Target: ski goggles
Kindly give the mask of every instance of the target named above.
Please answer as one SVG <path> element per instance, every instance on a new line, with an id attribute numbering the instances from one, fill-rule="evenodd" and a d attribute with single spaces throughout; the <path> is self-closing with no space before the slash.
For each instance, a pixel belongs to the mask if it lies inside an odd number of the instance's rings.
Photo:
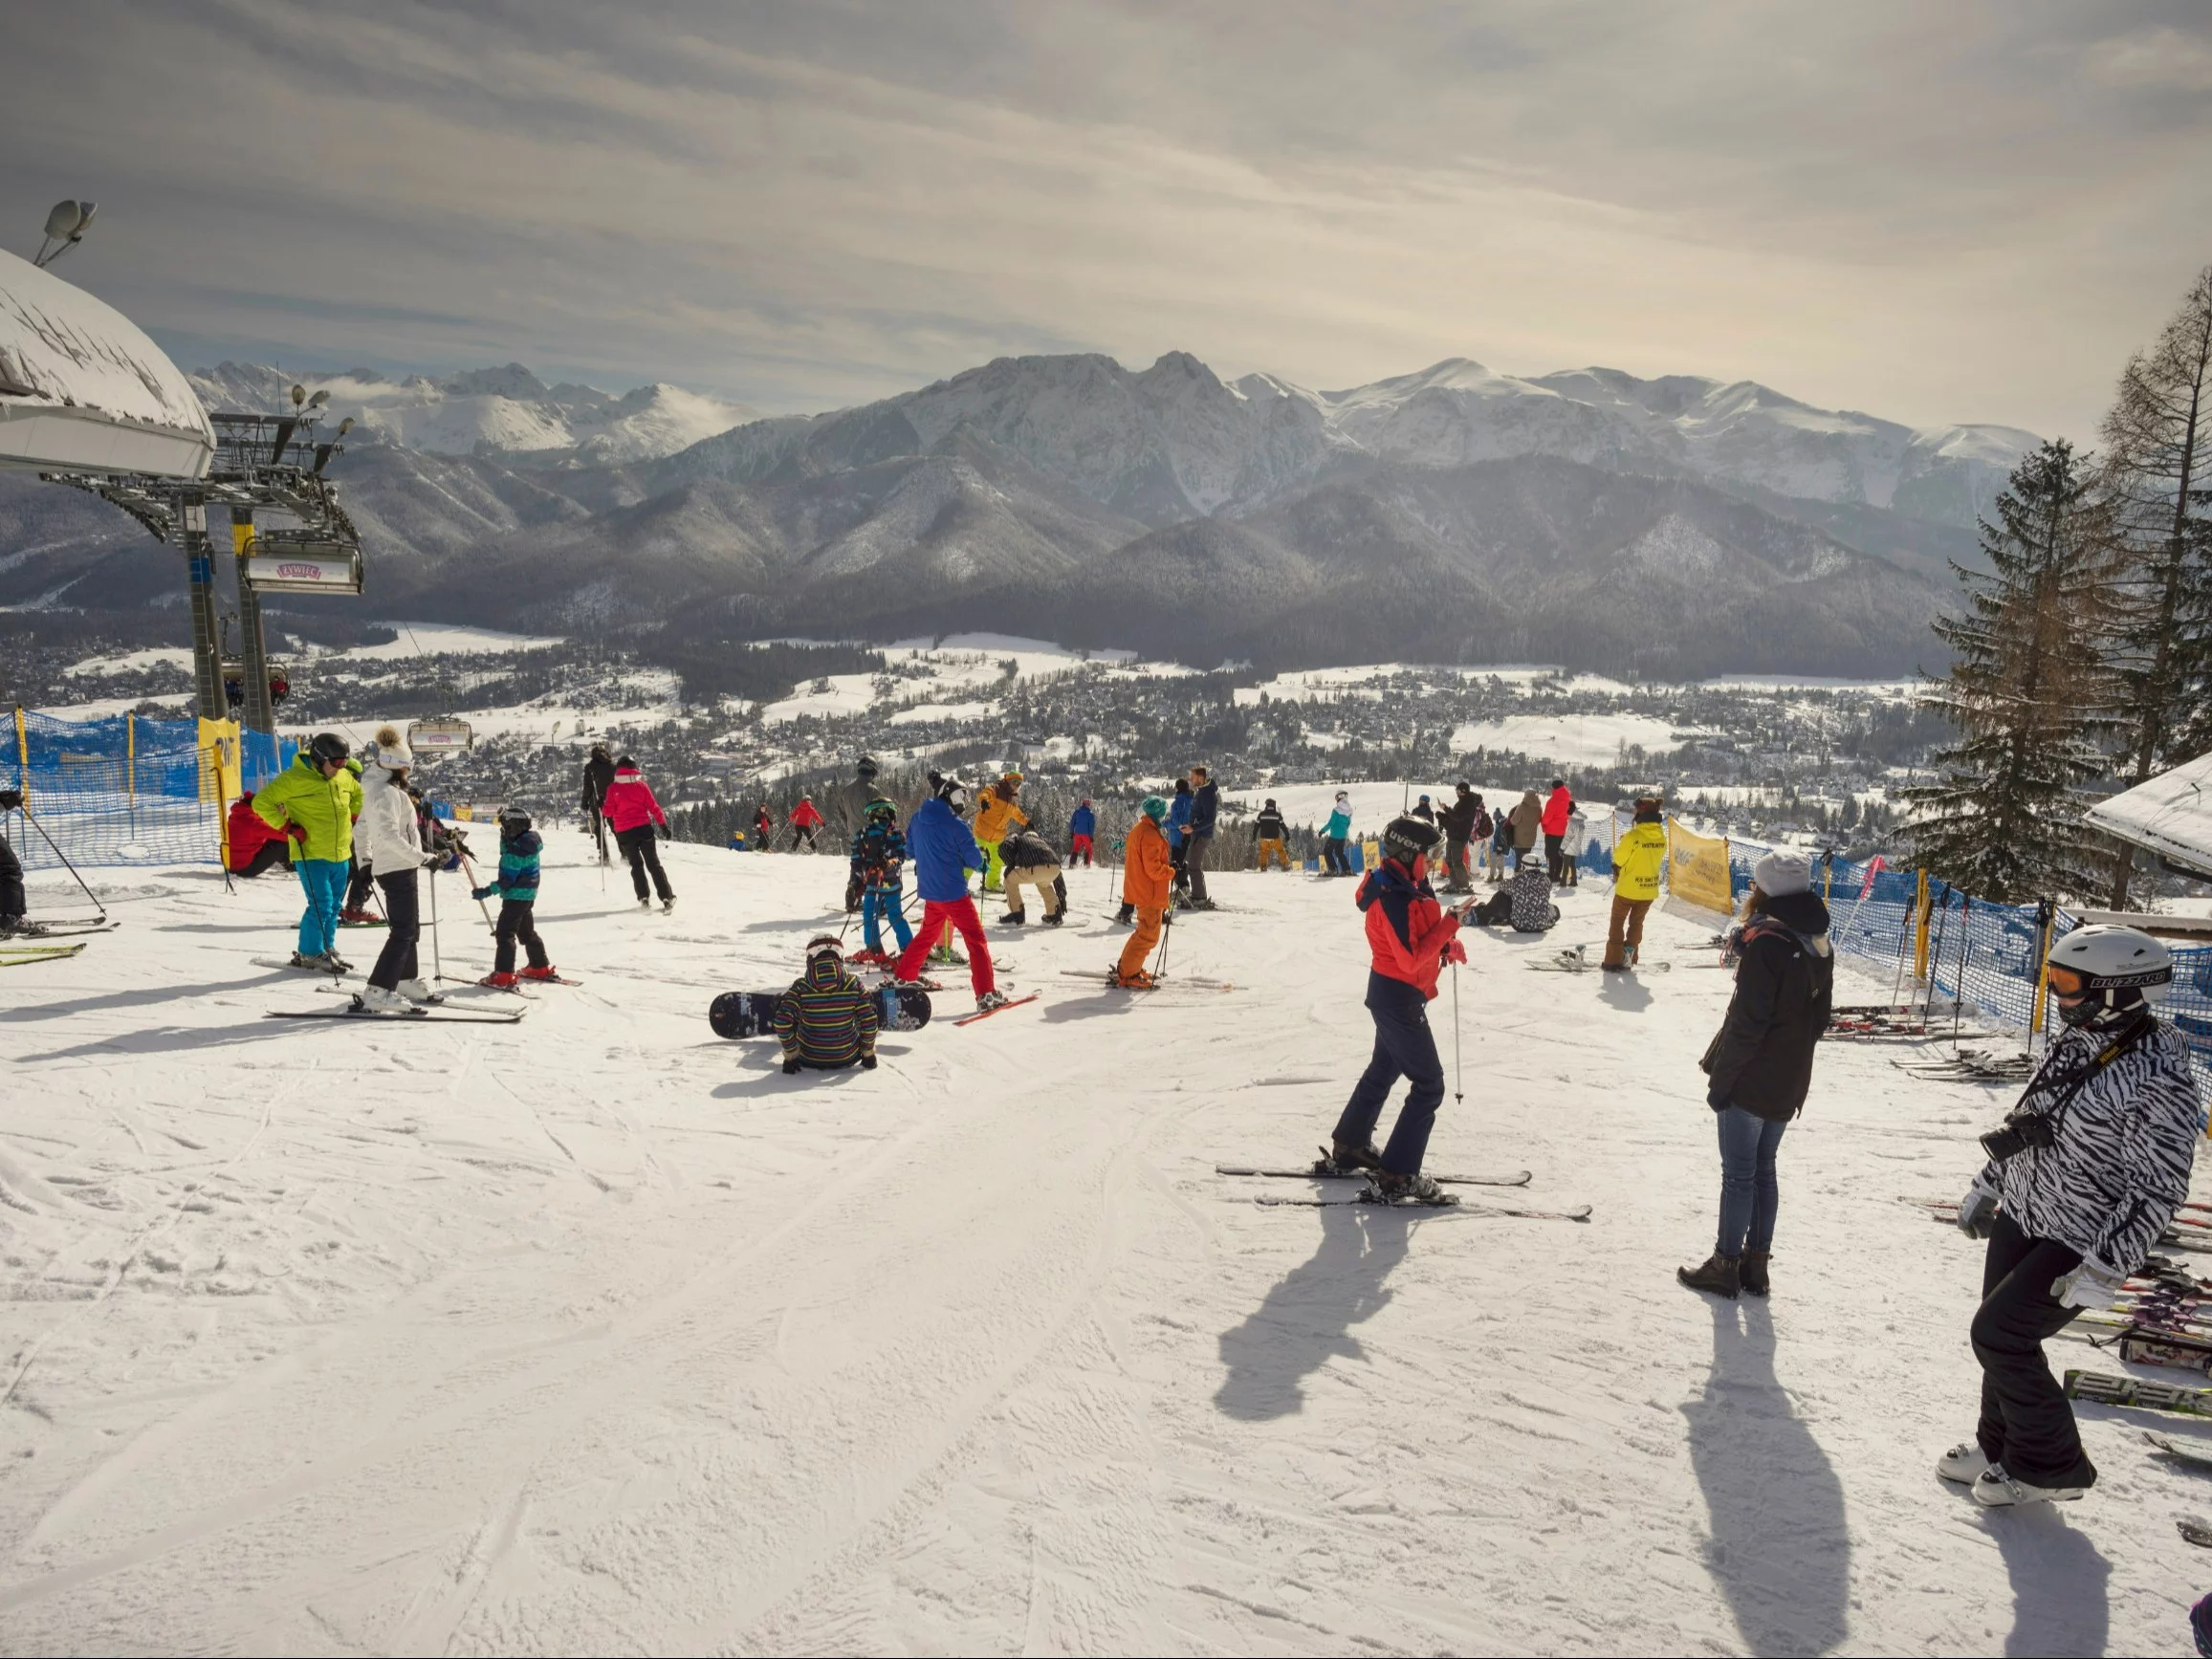
<path id="1" fill-rule="evenodd" d="M 2051 965 L 2047 970 L 2047 980 L 2050 993 L 2063 1000 L 2073 1000 L 2086 994 L 2090 989 L 2086 975 L 2073 969 Z"/>

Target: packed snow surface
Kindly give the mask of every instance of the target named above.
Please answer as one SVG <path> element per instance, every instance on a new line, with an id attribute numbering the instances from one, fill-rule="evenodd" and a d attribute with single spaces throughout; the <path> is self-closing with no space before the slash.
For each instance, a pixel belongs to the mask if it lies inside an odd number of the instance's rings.
<path id="1" fill-rule="evenodd" d="M 878 1072 L 784 1078 L 769 1043 L 719 1041 L 702 1017 L 713 993 L 787 983 L 808 935 L 838 923 L 843 862 L 667 847 L 679 908 L 641 913 L 570 826 L 550 825 L 538 923 L 574 988 L 543 988 L 519 1026 L 264 1021 L 264 1010 L 336 1007 L 302 980 L 248 964 L 289 947 L 296 889 L 189 868 L 103 878 L 124 928 L 71 961 L 8 971 L 9 1109 L 1 1123 L 0 1644 L 12 1651 L 348 1651 L 2072 1652 L 2180 1650 L 2201 1571 L 2173 1523 L 2205 1507 L 2201 1485 L 2144 1453 L 2144 1426 L 2203 1442 L 2204 1424 L 2085 1408 L 2100 1486 L 2064 1513 L 1982 1514 L 1931 1467 L 1972 1426 L 1978 1377 L 1966 1342 L 1980 1252 L 1898 1196 L 1958 1193 L 2006 1095 L 1915 1079 L 1870 1045 L 1825 1048 L 1807 1115 L 1787 1134 L 1772 1301 L 1710 1302 L 1673 1282 L 1712 1242 L 1717 1160 L 1697 1061 L 1730 990 L 1689 925 L 1655 915 L 1646 951 L 1677 971 L 1620 980 L 1527 971 L 1526 964 L 1602 931 L 1603 886 L 1570 892 L 1549 939 L 1472 936 L 1469 966 L 1431 1011 L 1449 1065 L 1462 1031 L 1465 1101 L 1445 1103 L 1429 1159 L 1435 1170 L 1534 1170 L 1526 1190 L 1471 1190 L 1459 1213 L 1260 1208 L 1307 1185 L 1219 1177 L 1216 1163 L 1303 1164 L 1369 1051 L 1362 935 L 1348 883 L 1222 874 L 1221 910 L 1172 929 L 1168 971 L 1235 981 L 1136 1001 L 1060 975 L 1110 959 L 1109 871 L 1074 872 L 1075 920 L 1062 931 L 993 929 L 1032 1004 L 958 1030 L 959 984 L 926 1031 L 883 1039 Z M 464 979 L 490 966 L 489 941 L 457 879 L 439 878 L 440 961 Z M 1596 1206 L 1588 1225 L 1486 1215 L 1481 1205 Z M 2061 1363 L 2116 1367 L 2080 1343 L 2057 1342 Z M 82 906 L 42 877 L 33 910 Z M 1846 999 L 1888 993 L 1846 971 Z"/>
<path id="2" fill-rule="evenodd" d="M 1668 723 L 1649 716 L 1624 713 L 1558 713 L 1512 714 L 1489 721 L 1464 723 L 1455 730 L 1452 742 L 1455 752 L 1465 753 L 1480 748 L 1514 750 L 1566 763 L 1610 765 L 1620 753 L 1623 746 L 1640 747 L 1656 755 L 1679 747 Z"/>

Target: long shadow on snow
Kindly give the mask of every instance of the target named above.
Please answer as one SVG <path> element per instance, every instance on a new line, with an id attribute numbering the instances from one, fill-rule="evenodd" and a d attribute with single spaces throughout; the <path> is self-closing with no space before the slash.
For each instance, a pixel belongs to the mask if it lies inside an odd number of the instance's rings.
<path id="1" fill-rule="evenodd" d="M 2004 1648 L 2007 1655 L 2100 1655 L 2106 1652 L 2110 1634 L 2109 1563 L 2092 1540 L 2050 1505 L 2039 1505 L 2021 1512 L 1980 1512 L 1983 1526 L 1999 1545 L 2013 1592 L 2014 1623 Z"/>
<path id="2" fill-rule="evenodd" d="M 1763 1302 L 1712 1299 L 1714 1354 L 1703 1395 L 1685 1405 L 1692 1461 L 1710 1513 L 1706 1565 L 1727 1600 L 1747 1648 L 1760 1654 L 1822 1654 L 1845 1642 L 1848 1631 L 1850 1542 L 1841 1480 L 1775 1377 L 1772 1317 Z"/>
<path id="3" fill-rule="evenodd" d="M 1334 1356 L 1364 1360 L 1365 1348 L 1349 1328 L 1378 1313 L 1391 1298 L 1383 1281 L 1407 1255 L 1413 1221 L 1408 1212 L 1334 1204 L 1314 1212 L 1321 1221 L 1321 1237 L 1313 1256 L 1289 1272 L 1242 1322 L 1219 1335 L 1219 1353 L 1227 1371 L 1215 1398 L 1221 1413 L 1244 1421 L 1264 1421 L 1296 1414 L 1303 1408 L 1303 1380 Z"/>
<path id="4" fill-rule="evenodd" d="M 88 996 L 67 1001 L 0 1010 L 0 1023 L 35 1023 L 105 1009 L 138 1007 L 214 993 L 273 986 L 281 980 L 297 978 L 297 974 L 274 973 L 254 979 L 166 986 Z"/>
<path id="5" fill-rule="evenodd" d="M 252 1017 L 236 1026 L 194 1027 L 164 1026 L 122 1033 L 69 1048 L 15 1057 L 18 1060 L 28 1062 L 89 1057 L 118 1052 L 138 1054 L 185 1051 L 274 1039 L 297 1031 L 296 1022 L 268 1020 Z"/>

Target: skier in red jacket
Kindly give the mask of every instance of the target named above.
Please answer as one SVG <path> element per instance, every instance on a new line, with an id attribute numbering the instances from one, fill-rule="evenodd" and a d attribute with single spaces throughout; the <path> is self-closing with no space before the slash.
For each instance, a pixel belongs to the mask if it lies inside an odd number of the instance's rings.
<path id="1" fill-rule="evenodd" d="M 1554 778 L 1551 783 L 1551 792 L 1542 811 L 1540 827 L 1544 839 L 1547 873 L 1555 884 L 1567 880 L 1562 850 L 1574 806 L 1573 797 L 1562 779 Z"/>
<path id="2" fill-rule="evenodd" d="M 614 775 L 602 799 L 602 812 L 616 838 L 617 844 L 628 863 L 639 906 L 649 907 L 648 870 L 653 889 L 657 889 L 664 911 L 672 909 L 675 895 L 658 859 L 656 838 L 668 830 L 668 819 L 634 760 L 625 754 L 616 760 Z"/>
<path id="3" fill-rule="evenodd" d="M 289 841 L 270 828 L 252 809 L 253 792 L 245 792 L 232 806 L 228 817 L 228 868 L 235 875 L 252 878 L 273 868 L 287 868 L 289 862 Z"/>
<path id="4" fill-rule="evenodd" d="M 1434 824 L 1404 816 L 1389 824 L 1382 834 L 1383 862 L 1361 881 L 1355 901 L 1364 913 L 1371 964 L 1366 1001 L 1377 1033 L 1372 1055 L 1334 1129 L 1332 1156 L 1337 1166 L 1372 1170 L 1373 1194 L 1384 1201 L 1444 1205 L 1456 1202 L 1419 1170 L 1434 1120 L 1444 1094 L 1445 1077 L 1425 1012 L 1444 963 L 1465 961 L 1464 948 L 1456 938 L 1463 912 L 1443 910 L 1419 867 L 1441 838 Z M 1391 1090 L 1401 1076 L 1412 1085 L 1386 1149 L 1376 1151 L 1371 1137 Z"/>
<path id="5" fill-rule="evenodd" d="M 794 833 L 793 850 L 798 850 L 802 841 L 808 852 L 813 850 L 817 832 L 824 822 L 822 816 L 807 796 L 802 796 L 800 802 L 792 812 L 788 820 Z"/>

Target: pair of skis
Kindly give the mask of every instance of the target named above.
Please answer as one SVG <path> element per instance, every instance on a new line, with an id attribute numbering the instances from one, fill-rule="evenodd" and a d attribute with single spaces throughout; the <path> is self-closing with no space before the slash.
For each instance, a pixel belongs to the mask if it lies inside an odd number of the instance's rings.
<path id="1" fill-rule="evenodd" d="M 1118 970 L 1104 971 L 1062 970 L 1062 976 L 1085 980 L 1096 984 L 1102 981 L 1110 990 L 1150 991 L 1175 988 L 1184 988 L 1222 993 L 1234 991 L 1237 987 L 1230 981 L 1172 975 L 1162 976 L 1151 985 L 1140 987 L 1120 985 Z"/>
<path id="2" fill-rule="evenodd" d="M 40 940 L 114 931 L 121 923 L 103 916 L 87 918 L 60 918 L 49 921 L 27 920 L 18 923 L 11 932 L 0 938 L 0 950 L 18 949 L 14 942 L 20 940 L 35 942 Z"/>
<path id="3" fill-rule="evenodd" d="M 357 994 L 340 992 L 351 998 L 351 1006 L 327 1009 L 266 1011 L 264 1017 L 287 1019 L 352 1019 L 393 1022 L 478 1023 L 515 1025 L 523 1018 L 528 1010 L 474 1011 L 456 1010 L 445 1005 L 410 1005 L 403 1010 L 372 1011 L 363 1006 Z"/>
<path id="4" fill-rule="evenodd" d="M 1490 1205 L 1466 1206 L 1455 1196 L 1448 1205 L 1433 1206 L 1386 1199 L 1370 1186 L 1365 1191 L 1348 1198 L 1259 1194 L 1253 1201 L 1263 1206 L 1323 1208 L 1360 1204 L 1400 1209 L 1447 1209 L 1474 1214 L 1588 1223 L 1592 1212 L 1588 1205 L 1560 1211 Z M 1313 1165 L 1303 1169 L 1216 1165 L 1216 1173 L 1227 1176 L 1280 1179 L 1355 1180 L 1371 1181 L 1371 1170 L 1339 1165 L 1325 1153 Z M 1500 1175 L 1446 1174 L 1431 1176 L 1439 1186 L 1524 1187 L 1532 1180 L 1532 1172 L 1526 1169 Z"/>
<path id="5" fill-rule="evenodd" d="M 67 959 L 81 953 L 87 948 L 83 942 L 70 945 L 45 946 L 16 946 L 0 944 L 0 968 L 26 966 Z"/>
<path id="6" fill-rule="evenodd" d="M 1603 964 L 1589 960 L 1588 953 L 1588 946 L 1578 945 L 1560 950 L 1550 961 L 1532 961 L 1525 965 L 1532 971 L 1574 972 L 1599 971 Z M 1674 967 L 1673 962 L 1661 960 L 1650 962 L 1632 962 L 1622 971 L 1634 972 L 1667 972 Z"/>

